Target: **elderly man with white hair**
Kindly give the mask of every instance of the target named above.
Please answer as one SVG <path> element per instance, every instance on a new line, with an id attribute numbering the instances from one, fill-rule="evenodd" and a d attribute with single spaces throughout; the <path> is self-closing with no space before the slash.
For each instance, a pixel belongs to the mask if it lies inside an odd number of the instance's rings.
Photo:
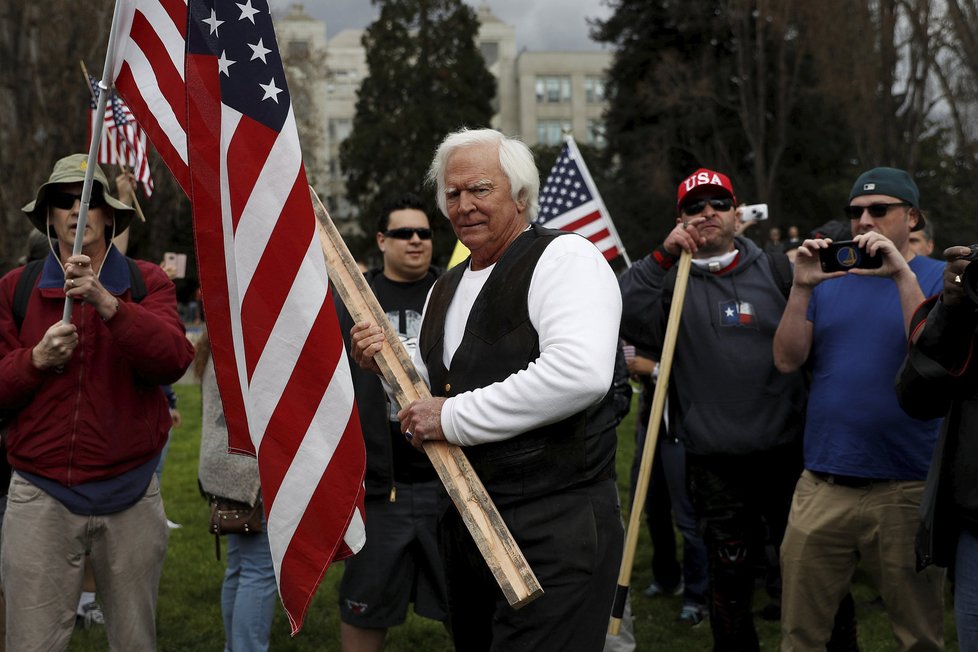
<path id="1" fill-rule="evenodd" d="M 602 650 L 624 541 L 614 475 L 616 441 L 610 395 L 622 301 L 613 272 L 598 250 L 587 239 L 530 224 L 538 210 L 539 180 L 532 154 L 525 144 L 493 130 L 462 130 L 449 135 L 437 150 L 428 176 L 437 186 L 439 206 L 472 256 L 439 278 L 427 301 L 415 362 L 434 396 L 412 403 L 398 414 L 405 437 L 418 447 L 427 440 L 444 440 L 462 446 L 545 590 L 542 597 L 519 610 L 510 608 L 457 513 L 451 512 L 441 521 L 440 548 L 446 563 L 452 631 L 457 650 Z M 383 347 L 383 336 L 378 326 L 364 322 L 352 328 L 352 355 L 361 366 L 377 370 L 373 357 Z"/>

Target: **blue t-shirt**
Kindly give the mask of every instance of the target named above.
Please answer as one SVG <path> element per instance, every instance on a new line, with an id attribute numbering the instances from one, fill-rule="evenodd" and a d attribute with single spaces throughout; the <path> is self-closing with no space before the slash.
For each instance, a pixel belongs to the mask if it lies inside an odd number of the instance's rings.
<path id="1" fill-rule="evenodd" d="M 808 406 L 804 445 L 805 468 L 829 474 L 896 480 L 925 480 L 940 425 L 940 419 L 922 421 L 911 418 L 899 407 L 894 386 L 894 379 L 906 354 L 907 342 L 897 287 L 893 279 L 849 275 L 820 283 L 814 290 L 806 316 L 814 325 L 812 350 L 813 376 Z M 942 290 L 944 262 L 916 255 L 909 263 L 925 296 L 936 294 Z"/>

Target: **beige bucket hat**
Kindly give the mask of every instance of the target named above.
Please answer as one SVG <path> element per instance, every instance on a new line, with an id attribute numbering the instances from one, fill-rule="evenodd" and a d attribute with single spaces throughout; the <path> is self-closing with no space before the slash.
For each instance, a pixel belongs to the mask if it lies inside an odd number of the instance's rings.
<path id="1" fill-rule="evenodd" d="M 52 185 L 84 182 L 87 166 L 88 156 L 84 154 L 73 154 L 58 160 L 48 180 L 38 188 L 35 199 L 21 208 L 38 231 L 47 235 L 47 209 L 45 200 L 47 191 Z M 133 208 L 109 194 L 107 178 L 100 166 L 96 164 L 94 172 L 94 181 L 101 186 L 101 192 L 107 204 L 114 209 L 114 235 L 119 235 L 127 229 L 134 213 Z M 98 190 L 93 186 L 93 194 Z"/>

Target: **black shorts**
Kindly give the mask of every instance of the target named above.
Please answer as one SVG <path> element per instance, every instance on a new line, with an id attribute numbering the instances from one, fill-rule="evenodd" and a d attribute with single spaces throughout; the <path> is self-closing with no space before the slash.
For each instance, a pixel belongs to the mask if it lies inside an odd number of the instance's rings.
<path id="1" fill-rule="evenodd" d="M 397 485 L 397 501 L 392 503 L 385 497 L 365 500 L 366 543 L 359 553 L 346 561 L 339 589 L 340 615 L 342 622 L 359 628 L 380 629 L 396 626 L 404 622 L 409 602 L 414 602 L 416 614 L 444 622 L 447 616 L 444 568 L 438 549 L 436 532 L 438 515 L 445 505 L 439 500 L 442 492 L 438 479 L 430 482 Z"/>

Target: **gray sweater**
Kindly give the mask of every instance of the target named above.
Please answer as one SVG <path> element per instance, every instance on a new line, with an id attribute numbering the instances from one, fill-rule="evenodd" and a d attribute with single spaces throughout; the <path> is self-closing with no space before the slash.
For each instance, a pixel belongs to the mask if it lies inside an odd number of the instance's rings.
<path id="1" fill-rule="evenodd" d="M 781 374 L 773 364 L 772 340 L 787 301 L 773 274 L 769 258 L 751 241 L 738 237 L 735 242 L 739 255 L 733 268 L 719 275 L 692 266 L 681 319 L 671 377 L 672 417 L 677 425 L 676 434 L 693 454 L 741 454 L 767 450 L 797 439 L 803 431 L 806 392 L 802 373 Z M 622 337 L 658 357 L 662 350 L 677 268 L 665 270 L 649 255 L 632 266 L 620 279 L 623 298 Z"/>
<path id="2" fill-rule="evenodd" d="M 202 431 L 198 473 L 199 482 L 206 493 L 254 505 L 259 496 L 260 488 L 257 460 L 250 456 L 228 453 L 228 433 L 213 366 L 213 360 L 209 359 L 201 381 L 202 403 Z"/>

